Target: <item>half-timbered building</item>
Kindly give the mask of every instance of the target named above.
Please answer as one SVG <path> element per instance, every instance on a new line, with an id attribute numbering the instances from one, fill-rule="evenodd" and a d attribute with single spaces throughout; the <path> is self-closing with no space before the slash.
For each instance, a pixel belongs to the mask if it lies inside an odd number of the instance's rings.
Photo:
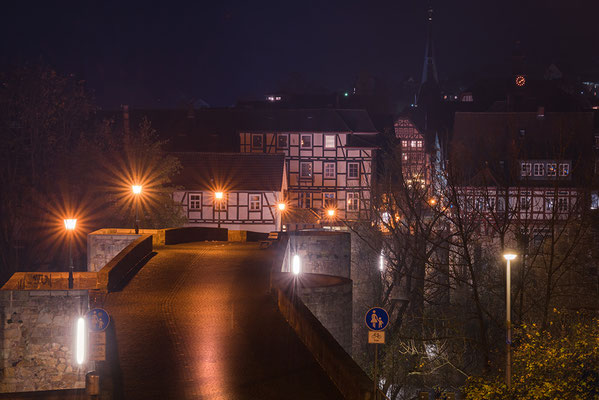
<path id="1" fill-rule="evenodd" d="M 283 110 L 253 111 L 253 118 L 249 119 L 239 130 L 241 152 L 256 154 L 284 154 L 287 169 L 288 199 L 290 206 L 314 210 L 322 216 L 326 217 L 326 210 L 334 210 L 336 218 L 352 220 L 368 217 L 373 171 L 373 153 L 376 148 L 377 131 L 374 127 L 367 113 L 361 110 L 311 109 L 309 110 Z"/>
<path id="2" fill-rule="evenodd" d="M 258 232 L 266 232 L 282 230 L 281 211 L 277 205 L 284 201 L 287 186 L 284 155 L 280 154 L 201 153 L 188 152 L 186 153 L 174 153 L 180 160 L 183 168 L 181 174 L 175 178 L 174 184 L 181 188 L 173 193 L 174 200 L 180 204 L 182 212 L 188 219 L 188 226 L 222 227 L 234 230 L 246 230 Z"/>

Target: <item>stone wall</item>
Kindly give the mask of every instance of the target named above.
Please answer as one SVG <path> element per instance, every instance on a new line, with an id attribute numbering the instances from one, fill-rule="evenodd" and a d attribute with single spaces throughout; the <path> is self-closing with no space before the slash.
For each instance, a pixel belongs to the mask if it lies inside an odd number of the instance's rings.
<path id="1" fill-rule="evenodd" d="M 291 233 L 289 239 L 289 246 L 290 254 L 299 254 L 301 261 L 301 268 L 302 272 L 323 274 L 350 278 L 351 242 L 350 234 L 342 232 L 304 231 Z"/>
<path id="2" fill-rule="evenodd" d="M 142 235 L 114 234 L 102 234 L 90 233 L 88 237 L 87 267 L 88 271 L 98 272 L 111 260 L 127 246 Z"/>
<path id="3" fill-rule="evenodd" d="M 348 354 L 352 354 L 352 282 L 348 279 L 342 279 L 338 284 L 328 286 L 302 287 L 300 293 L 301 300 L 313 314 L 332 335 Z"/>
<path id="4" fill-rule="evenodd" d="M 2 329 L 0 333 L 1 356 L 0 375 L 0 392 L 15 392 L 83 388 L 85 384 L 86 365 L 78 366 L 74 358 L 75 330 L 76 319 L 87 307 L 88 295 L 86 290 L 54 291 L 10 291 L 2 290 L 0 294 L 0 316 L 2 320 Z"/>

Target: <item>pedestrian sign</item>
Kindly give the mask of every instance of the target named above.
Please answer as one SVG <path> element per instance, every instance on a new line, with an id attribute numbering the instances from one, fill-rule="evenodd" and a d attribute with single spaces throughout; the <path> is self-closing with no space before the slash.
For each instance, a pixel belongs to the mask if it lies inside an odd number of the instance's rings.
<path id="1" fill-rule="evenodd" d="M 367 326 L 370 330 L 379 331 L 384 330 L 387 326 L 389 321 L 389 317 L 386 311 L 379 307 L 372 308 L 366 313 L 365 320 Z"/>
<path id="2" fill-rule="evenodd" d="M 89 331 L 94 332 L 100 332 L 104 331 L 107 327 L 110 321 L 110 317 L 106 311 L 100 308 L 94 308 L 87 312 L 86 317 L 87 322 Z"/>

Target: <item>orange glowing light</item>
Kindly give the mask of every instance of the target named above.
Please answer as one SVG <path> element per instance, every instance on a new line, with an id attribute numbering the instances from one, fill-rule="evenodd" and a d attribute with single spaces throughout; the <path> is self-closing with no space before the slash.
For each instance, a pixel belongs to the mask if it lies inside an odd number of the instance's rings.
<path id="1" fill-rule="evenodd" d="M 429 201 L 429 204 L 432 206 L 436 205 L 437 202 L 435 198 L 431 198 Z"/>
<path id="2" fill-rule="evenodd" d="M 523 87 L 526 83 L 526 78 L 522 75 L 518 75 L 515 80 L 516 85 L 520 87 Z"/>
<path id="3" fill-rule="evenodd" d="M 336 212 L 334 209 L 330 209 L 328 210 L 327 211 L 327 215 L 330 217 L 334 217 Z"/>
<path id="4" fill-rule="evenodd" d="M 141 194 L 142 190 L 142 185 L 132 185 L 132 192 L 137 195 Z"/>
<path id="5" fill-rule="evenodd" d="M 280 211 L 284 211 L 286 208 L 286 204 L 284 203 L 278 203 L 278 208 Z"/>
<path id="6" fill-rule="evenodd" d="M 224 192 L 215 192 L 214 194 L 215 198 L 219 200 L 222 199 L 223 199 L 224 194 L 222 193 Z"/>
<path id="7" fill-rule="evenodd" d="M 76 227 L 76 225 L 77 219 L 69 218 L 71 219 L 64 219 L 64 223 L 65 227 L 66 230 L 73 231 Z"/>

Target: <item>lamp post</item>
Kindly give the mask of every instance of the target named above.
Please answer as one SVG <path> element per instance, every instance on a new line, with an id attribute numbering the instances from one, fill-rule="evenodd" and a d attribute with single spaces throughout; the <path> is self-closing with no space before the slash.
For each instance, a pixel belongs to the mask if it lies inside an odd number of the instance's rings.
<path id="1" fill-rule="evenodd" d="M 69 289 L 73 289 L 74 284 L 73 271 L 74 269 L 72 253 L 72 240 L 73 231 L 75 230 L 76 226 L 77 219 L 71 218 L 67 219 L 64 219 L 64 224 L 67 231 L 69 243 L 69 264 L 68 287 Z"/>
<path id="2" fill-rule="evenodd" d="M 294 254 L 292 260 L 292 272 L 294 276 L 294 290 L 293 294 L 297 296 L 297 285 L 298 277 L 301 271 L 300 257 L 298 254 Z"/>
<path id="3" fill-rule="evenodd" d="M 220 218 L 220 214 L 221 210 L 222 200 L 224 196 L 223 192 L 215 192 L 214 195 L 216 201 L 215 202 L 215 209 L 217 210 L 218 216 L 218 222 L 217 227 L 219 228 L 221 227 Z M 218 207 L 217 205 L 218 203 Z"/>
<path id="4" fill-rule="evenodd" d="M 140 185 L 132 185 L 132 192 L 134 193 L 135 197 L 135 234 L 139 234 L 139 195 L 141 194 L 142 190 L 142 186 Z"/>
<path id="5" fill-rule="evenodd" d="M 283 202 L 281 202 L 277 204 L 277 207 L 279 211 L 279 218 L 278 231 L 281 232 L 282 230 L 282 221 L 283 213 L 284 213 L 286 209 L 286 204 Z"/>
<path id="6" fill-rule="evenodd" d="M 511 341 L 512 343 L 511 334 L 511 268 L 510 261 L 516 258 L 516 254 L 511 253 L 507 253 L 502 256 L 507 260 L 506 279 L 506 349 L 506 384 L 509 391 L 511 388 Z"/>

